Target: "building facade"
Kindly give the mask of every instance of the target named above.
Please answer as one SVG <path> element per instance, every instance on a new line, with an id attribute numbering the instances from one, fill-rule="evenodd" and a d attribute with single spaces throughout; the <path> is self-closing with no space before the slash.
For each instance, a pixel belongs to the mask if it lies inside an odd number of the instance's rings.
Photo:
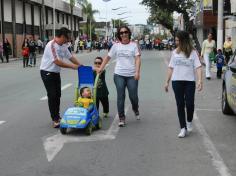
<path id="1" fill-rule="evenodd" d="M 12 47 L 13 57 L 21 56 L 21 48 L 24 38 L 32 36 L 36 40 L 40 38 L 42 40 L 49 40 L 53 38 L 54 29 L 54 25 L 53 23 L 54 19 L 53 6 L 53 0 L 0 0 L 0 20 L 1 24 L 0 33 L 0 40 L 2 41 L 6 38 L 8 39 Z M 77 6 L 73 7 L 72 28 L 71 27 L 71 9 L 69 4 L 61 0 L 56 0 L 55 7 L 55 30 L 56 30 L 62 27 L 66 27 L 73 30 L 73 37 L 76 38 L 79 34 L 79 22 L 84 20 L 82 12 L 81 7 Z"/>

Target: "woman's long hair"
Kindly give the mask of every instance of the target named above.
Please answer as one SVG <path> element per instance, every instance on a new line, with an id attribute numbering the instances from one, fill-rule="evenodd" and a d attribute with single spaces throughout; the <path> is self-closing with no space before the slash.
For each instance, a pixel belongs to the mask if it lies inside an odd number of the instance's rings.
<path id="1" fill-rule="evenodd" d="M 192 44 L 192 42 L 190 38 L 189 33 L 185 31 L 178 31 L 176 35 L 176 36 L 179 40 L 179 44 L 178 46 L 177 53 L 183 52 L 187 58 L 189 58 L 191 53 L 194 48 Z"/>

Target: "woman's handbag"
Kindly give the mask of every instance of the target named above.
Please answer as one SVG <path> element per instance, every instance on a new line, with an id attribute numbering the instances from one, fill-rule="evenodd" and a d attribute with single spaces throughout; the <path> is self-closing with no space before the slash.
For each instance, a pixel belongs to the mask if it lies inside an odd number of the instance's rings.
<path id="1" fill-rule="evenodd" d="M 29 56 L 29 52 L 27 48 L 26 48 L 22 50 L 22 56 L 24 57 L 28 57 Z"/>

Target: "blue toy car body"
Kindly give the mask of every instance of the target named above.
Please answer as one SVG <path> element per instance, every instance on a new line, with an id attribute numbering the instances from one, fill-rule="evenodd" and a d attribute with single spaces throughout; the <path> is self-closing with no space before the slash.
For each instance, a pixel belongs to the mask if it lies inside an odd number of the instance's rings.
<path id="1" fill-rule="evenodd" d="M 92 131 L 95 127 L 99 129 L 102 127 L 102 120 L 99 116 L 98 109 L 97 111 L 96 104 L 96 89 L 99 76 L 98 74 L 94 82 L 94 80 L 92 67 L 86 66 L 80 66 L 78 70 L 79 83 L 78 86 L 75 91 L 75 107 L 71 107 L 66 110 L 60 122 L 60 130 L 62 134 L 66 134 L 68 128 L 83 129 L 85 129 L 86 133 L 86 134 L 91 135 Z M 85 87 L 90 87 L 92 91 L 93 103 L 93 108 L 89 110 L 85 108 L 77 106 L 77 101 L 80 95 L 78 94 L 80 88 Z"/>

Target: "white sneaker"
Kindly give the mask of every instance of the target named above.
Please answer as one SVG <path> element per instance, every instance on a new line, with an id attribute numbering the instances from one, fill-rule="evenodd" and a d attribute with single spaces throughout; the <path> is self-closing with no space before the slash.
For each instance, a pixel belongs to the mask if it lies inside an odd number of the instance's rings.
<path id="1" fill-rule="evenodd" d="M 125 125 L 125 121 L 124 120 L 120 120 L 118 124 L 119 127 L 124 127 Z"/>
<path id="2" fill-rule="evenodd" d="M 140 115 L 136 115 L 136 120 L 140 120 Z"/>
<path id="3" fill-rule="evenodd" d="M 140 116 L 139 111 L 134 112 L 135 114 L 136 120 L 140 120 Z"/>
<path id="4" fill-rule="evenodd" d="M 187 130 L 188 132 L 192 132 L 193 130 L 192 122 L 187 122 L 186 124 L 187 126 Z"/>
<path id="5" fill-rule="evenodd" d="M 179 138 L 184 138 L 186 136 L 186 132 L 187 132 L 185 128 L 182 128 L 179 134 L 178 135 Z"/>

